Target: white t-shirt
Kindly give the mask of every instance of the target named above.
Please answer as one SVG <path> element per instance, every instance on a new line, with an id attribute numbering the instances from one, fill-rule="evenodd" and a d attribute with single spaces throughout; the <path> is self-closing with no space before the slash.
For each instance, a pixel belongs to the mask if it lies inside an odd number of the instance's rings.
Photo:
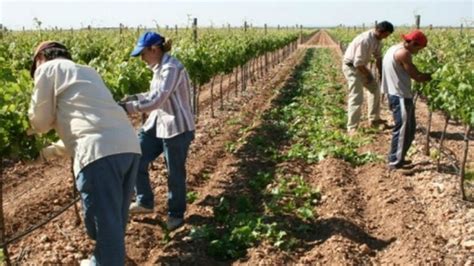
<path id="1" fill-rule="evenodd" d="M 407 71 L 403 67 L 402 65 L 395 60 L 394 56 L 397 51 L 404 48 L 403 43 L 394 45 L 388 49 L 383 59 L 382 75 L 382 79 L 381 88 L 382 92 L 387 93 L 391 95 L 398 96 L 404 98 L 413 98 L 413 94 L 411 90 L 411 79 Z"/>

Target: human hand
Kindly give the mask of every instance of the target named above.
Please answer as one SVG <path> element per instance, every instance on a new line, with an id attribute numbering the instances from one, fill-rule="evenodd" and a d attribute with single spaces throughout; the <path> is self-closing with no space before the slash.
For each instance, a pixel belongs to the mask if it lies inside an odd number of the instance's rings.
<path id="1" fill-rule="evenodd" d="M 121 102 L 136 101 L 138 100 L 138 96 L 134 95 L 126 95 L 119 101 Z"/>
<path id="2" fill-rule="evenodd" d="M 431 81 L 432 79 L 432 73 L 428 73 L 426 74 L 427 76 L 427 81 Z"/>
<path id="3" fill-rule="evenodd" d="M 123 108 L 126 113 L 128 114 L 128 112 L 126 106 L 127 102 L 125 101 L 121 101 L 117 102 L 118 105 Z"/>
<path id="4" fill-rule="evenodd" d="M 370 84 L 371 83 L 374 81 L 374 78 L 372 74 L 370 72 L 366 77 L 366 84 Z"/>
<path id="5" fill-rule="evenodd" d="M 67 151 L 64 144 L 61 140 L 59 140 L 40 150 L 40 157 L 41 161 L 49 161 L 53 159 L 58 158 L 67 157 L 68 155 Z"/>
<path id="6" fill-rule="evenodd" d="M 28 128 L 26 132 L 27 136 L 31 136 L 35 134 L 35 132 L 32 128 Z"/>
<path id="7" fill-rule="evenodd" d="M 421 82 L 427 82 L 432 80 L 432 73 L 425 73 L 421 74 Z"/>

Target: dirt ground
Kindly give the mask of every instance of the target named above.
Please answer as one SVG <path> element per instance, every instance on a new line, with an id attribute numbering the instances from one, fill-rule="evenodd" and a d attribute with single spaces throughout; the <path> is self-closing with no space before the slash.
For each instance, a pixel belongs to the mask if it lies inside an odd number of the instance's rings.
<path id="1" fill-rule="evenodd" d="M 326 159 L 316 164 L 293 162 L 275 166 L 286 172 L 301 175 L 313 186 L 321 188 L 321 204 L 316 207 L 318 217 L 315 222 L 307 224 L 311 229 L 309 234 L 299 238 L 305 244 L 290 252 L 280 250 L 264 242 L 257 246 L 249 249 L 245 257 L 229 261 L 218 261 L 207 254 L 205 243 L 188 238 L 191 227 L 212 224 L 213 210 L 220 196 L 239 193 L 243 183 L 248 181 L 248 172 L 265 166 L 266 162 L 254 162 L 244 155 L 226 152 L 226 145 L 242 137 L 239 131 L 243 125 L 250 126 L 251 131 L 260 125 L 258 115 L 272 108 L 272 100 L 281 88 L 292 81 L 292 71 L 301 63 L 307 48 L 329 47 L 334 50 L 334 64 L 341 64 L 341 53 L 339 47 L 323 30 L 262 77 L 236 96 L 232 82 L 224 82 L 225 101 L 223 110 L 216 109 L 214 119 L 208 106 L 202 107 L 188 161 L 188 191 L 196 191 L 197 199 L 187 207 L 186 225 L 167 236 L 161 226 L 166 216 L 166 170 L 161 157 L 151 167 L 150 176 L 155 195 L 155 214 L 131 217 L 126 236 L 127 265 L 176 264 L 220 265 L 238 264 L 255 265 L 304 264 L 423 264 L 474 265 L 474 203 L 460 200 L 459 176 L 455 175 L 448 159 L 443 157 L 441 161 L 441 171 L 437 171 L 434 157 L 424 155 L 424 130 L 428 116 L 426 105 L 419 100 L 416 114 L 419 127 L 413 147 L 409 154 L 415 165 L 413 175 L 388 171 L 384 162 L 372 163 L 356 167 L 337 159 Z M 73 199 L 70 162 L 66 160 L 47 162 L 12 162 L 4 159 L 2 172 L 5 227 L 7 238 L 27 229 L 60 209 Z M 9 251 L 13 264 L 75 264 L 91 255 L 94 243 L 87 238 L 83 224 L 77 222 L 74 208 L 69 208 L 66 212 L 36 231 L 10 245 Z M 383 129 L 373 134 L 373 140 L 360 148 L 360 152 L 369 151 L 385 156 L 391 137 L 390 129 Z M 451 153 L 460 158 L 464 143 L 457 134 L 464 130 L 461 125 L 451 123 L 448 128 L 449 133 L 445 145 Z M 434 113 L 431 143 L 436 147 L 444 122 L 443 115 Z M 391 114 L 382 103 L 382 118 L 392 122 Z M 474 162 L 474 145 L 471 141 L 468 162 Z M 345 80 L 340 72 L 338 83 L 344 84 Z M 205 88 L 202 95 L 209 95 Z"/>

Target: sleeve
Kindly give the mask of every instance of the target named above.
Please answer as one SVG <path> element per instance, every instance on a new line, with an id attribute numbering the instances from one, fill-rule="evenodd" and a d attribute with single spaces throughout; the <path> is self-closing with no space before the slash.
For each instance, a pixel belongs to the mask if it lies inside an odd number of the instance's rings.
<path id="1" fill-rule="evenodd" d="M 366 65 L 368 60 L 367 60 L 369 56 L 369 48 L 370 50 L 369 44 L 365 41 L 363 41 L 356 45 L 354 52 L 354 63 L 353 63 L 355 67 Z"/>
<path id="2" fill-rule="evenodd" d="M 140 95 L 138 101 L 134 101 L 127 105 L 127 111 L 130 113 L 145 112 L 149 112 L 158 108 L 166 101 L 174 90 L 178 83 L 179 71 L 176 66 L 163 66 L 163 68 L 160 72 L 158 78 L 155 78 L 157 82 L 152 82 L 150 92 L 145 95 L 144 94 Z"/>
<path id="3" fill-rule="evenodd" d="M 135 94 L 136 97 L 137 95 L 138 100 L 141 101 L 146 99 L 148 95 L 148 92 L 143 93 Z"/>
<path id="4" fill-rule="evenodd" d="M 56 103 L 54 90 L 55 70 L 50 67 L 37 68 L 35 79 L 35 85 L 32 96 L 28 112 L 28 116 L 33 130 L 36 133 L 45 133 L 52 129 L 55 121 L 56 111 Z"/>

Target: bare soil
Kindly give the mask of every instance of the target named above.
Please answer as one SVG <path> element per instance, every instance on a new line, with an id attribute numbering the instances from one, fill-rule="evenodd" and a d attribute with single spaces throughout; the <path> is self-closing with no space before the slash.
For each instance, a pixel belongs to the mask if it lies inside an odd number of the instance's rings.
<path id="1" fill-rule="evenodd" d="M 454 175 L 451 161 L 444 157 L 441 161 L 441 171 L 437 171 L 435 158 L 423 154 L 424 137 L 422 128 L 426 127 L 427 107 L 422 101 L 418 102 L 416 115 L 419 127 L 413 147 L 409 154 L 415 165 L 413 175 L 388 171 L 384 162 L 371 163 L 356 168 L 341 160 L 329 158 L 316 164 L 294 161 L 277 165 L 254 158 L 251 148 L 242 148 L 236 153 L 228 152 L 229 144 L 256 132 L 262 122 L 257 116 L 272 108 L 279 89 L 293 82 L 292 72 L 302 61 L 307 48 L 328 47 L 334 50 L 334 65 L 342 61 L 340 47 L 322 30 L 314 38 L 298 49 L 266 75 L 259 78 L 244 91 L 239 90 L 236 97 L 233 81 L 224 83 L 224 109 L 216 108 L 215 117 L 211 117 L 209 105 L 203 105 L 197 125 L 196 134 L 188 159 L 188 190 L 196 192 L 197 200 L 187 206 L 186 225 L 167 236 L 161 226 L 166 216 L 166 170 L 161 157 L 151 166 L 150 175 L 156 203 L 154 214 L 131 217 L 126 236 L 128 265 L 172 264 L 224 265 L 233 264 L 262 265 L 299 264 L 439 264 L 474 265 L 474 203 L 460 200 L 459 176 Z M 245 184 L 255 171 L 269 167 L 281 169 L 285 172 L 301 175 L 313 186 L 321 189 L 322 197 L 321 204 L 315 207 L 318 217 L 313 223 L 305 223 L 311 230 L 305 235 L 294 235 L 302 244 L 292 251 L 283 251 L 263 242 L 249 249 L 245 257 L 230 261 L 218 261 L 206 253 L 206 242 L 192 241 L 188 236 L 192 227 L 213 223 L 213 210 L 221 196 L 241 193 Z M 2 172 L 4 211 L 7 238 L 24 231 L 58 210 L 72 200 L 72 177 L 68 160 L 59 160 L 48 162 L 14 162 L 4 159 Z M 77 224 L 74 208 L 70 209 L 43 227 L 10 245 L 9 250 L 13 264 L 76 264 L 90 255 L 95 244 L 87 238 L 82 222 Z M 387 153 L 392 131 L 382 128 L 371 135 L 373 140 L 362 147 L 360 151 L 371 151 L 383 156 Z M 464 143 L 457 133 L 463 133 L 462 125 L 450 123 L 445 147 L 460 160 Z M 436 112 L 433 117 L 432 141 L 436 145 L 444 124 L 444 117 Z M 384 102 L 382 117 L 392 123 L 391 115 Z M 289 217 L 288 227 L 303 225 L 302 221 Z M 468 157 L 470 162 L 474 161 L 472 141 Z M 245 126 L 252 129 L 246 133 L 238 132 Z M 208 86 L 204 86 L 202 95 L 209 95 Z M 341 72 L 338 82 L 346 84 Z"/>

